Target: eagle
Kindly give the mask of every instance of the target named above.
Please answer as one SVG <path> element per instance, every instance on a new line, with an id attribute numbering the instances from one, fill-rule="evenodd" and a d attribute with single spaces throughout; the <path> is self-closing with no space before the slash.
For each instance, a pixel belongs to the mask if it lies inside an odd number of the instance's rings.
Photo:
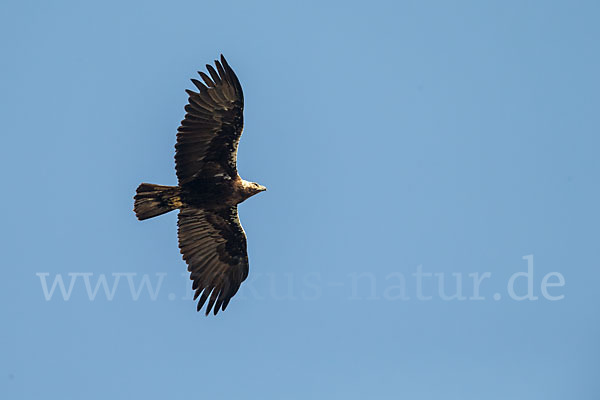
<path id="1" fill-rule="evenodd" d="M 208 74 L 198 71 L 202 81 L 191 79 L 198 91 L 186 90 L 189 97 L 185 117 L 178 129 L 175 150 L 175 164 L 178 186 L 167 186 L 145 183 L 139 184 L 134 197 L 134 213 L 139 220 L 145 220 L 178 209 L 178 241 L 181 254 L 187 264 L 194 293 L 194 301 L 199 298 L 196 311 L 201 310 L 208 299 L 205 313 L 224 311 L 248 275 L 249 267 L 246 236 L 239 219 L 237 205 L 252 196 L 266 190 L 262 185 L 242 179 L 237 172 L 237 150 L 243 127 L 243 112 L 244 102 L 241 84 L 222 54 L 219 60 L 214 61 L 215 67 L 206 64 Z"/>

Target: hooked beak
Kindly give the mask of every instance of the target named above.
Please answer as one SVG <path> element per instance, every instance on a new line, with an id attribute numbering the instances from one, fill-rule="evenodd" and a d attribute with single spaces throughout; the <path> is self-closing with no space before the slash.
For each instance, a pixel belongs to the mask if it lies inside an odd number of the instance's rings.
<path id="1" fill-rule="evenodd" d="M 264 186 L 260 185 L 259 188 L 260 192 L 266 191 L 268 189 Z"/>

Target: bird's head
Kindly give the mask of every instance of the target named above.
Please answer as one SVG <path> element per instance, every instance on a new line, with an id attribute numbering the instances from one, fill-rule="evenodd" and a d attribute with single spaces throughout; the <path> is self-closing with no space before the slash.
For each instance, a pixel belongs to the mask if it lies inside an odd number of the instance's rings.
<path id="1" fill-rule="evenodd" d="M 266 187 L 259 184 L 255 182 L 252 182 L 252 189 L 254 193 L 254 194 L 262 192 L 267 190 L 267 188 Z"/>
<path id="2" fill-rule="evenodd" d="M 251 182 L 245 181 L 243 182 L 244 190 L 248 196 L 249 197 L 259 193 L 267 190 L 267 188 L 255 182 Z"/>

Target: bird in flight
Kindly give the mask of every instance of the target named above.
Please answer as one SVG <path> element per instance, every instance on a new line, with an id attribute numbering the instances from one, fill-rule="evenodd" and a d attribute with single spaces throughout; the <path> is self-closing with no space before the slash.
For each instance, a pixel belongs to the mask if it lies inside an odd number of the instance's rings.
<path id="1" fill-rule="evenodd" d="M 267 190 L 264 186 L 242 179 L 237 172 L 237 148 L 243 128 L 243 92 L 239 81 L 222 54 L 219 61 L 215 60 L 215 68 L 210 65 L 206 65 L 209 74 L 198 72 L 203 82 L 192 79 L 199 92 L 186 90 L 189 96 L 185 117 L 178 129 L 175 156 L 176 173 L 179 186 L 165 186 L 146 183 L 139 184 L 134 197 L 134 212 L 139 220 L 145 220 L 178 209 L 178 236 L 180 250 L 193 280 L 194 300 L 198 299 L 197 310 L 201 310 L 207 300 L 206 313 L 224 311 L 248 275 L 249 264 L 248 260 L 246 236 L 239 219 L 237 205 L 255 194 Z"/>

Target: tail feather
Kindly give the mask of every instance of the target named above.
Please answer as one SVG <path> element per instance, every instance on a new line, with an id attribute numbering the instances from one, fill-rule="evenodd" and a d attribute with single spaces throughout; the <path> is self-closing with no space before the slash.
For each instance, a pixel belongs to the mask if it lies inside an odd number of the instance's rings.
<path id="1" fill-rule="evenodd" d="M 138 220 L 143 220 L 158 216 L 178 208 L 182 206 L 181 199 L 179 195 L 179 187 L 173 186 L 164 186 L 146 183 L 143 183 L 138 186 L 134 200 L 134 211 Z"/>

